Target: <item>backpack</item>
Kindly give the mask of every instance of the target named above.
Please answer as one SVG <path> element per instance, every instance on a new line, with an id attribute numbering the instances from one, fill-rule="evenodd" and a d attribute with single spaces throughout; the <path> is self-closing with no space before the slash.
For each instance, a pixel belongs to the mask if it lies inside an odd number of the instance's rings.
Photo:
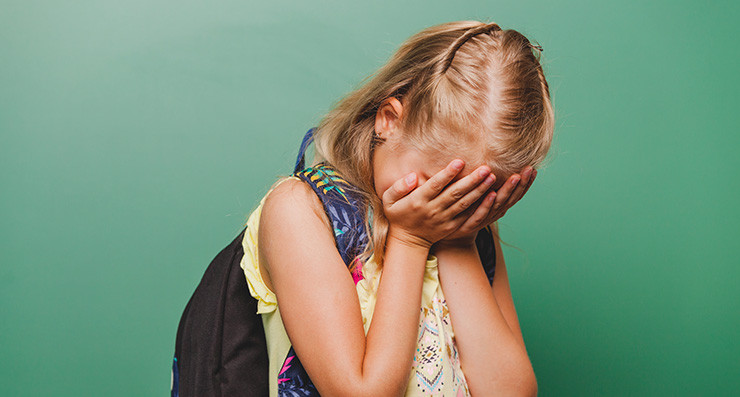
<path id="1" fill-rule="evenodd" d="M 172 369 L 171 397 L 268 396 L 269 384 L 267 346 L 261 316 L 257 312 L 257 300 L 251 296 L 243 269 L 240 264 L 244 253 L 242 243 L 246 226 L 210 263 L 185 308 L 178 325 Z M 335 243 L 347 267 L 364 248 L 368 240 L 364 227 L 364 218 L 359 199 L 350 185 L 326 162 L 305 168 L 305 151 L 313 139 L 314 127 L 304 135 L 292 175 L 297 176 L 309 184 L 320 199 L 334 229 Z M 318 393 L 291 346 L 280 374 L 279 395 L 318 396 Z M 488 279 L 492 284 L 495 268 L 495 252 L 490 227 L 486 227 L 476 236 L 476 244 Z"/>

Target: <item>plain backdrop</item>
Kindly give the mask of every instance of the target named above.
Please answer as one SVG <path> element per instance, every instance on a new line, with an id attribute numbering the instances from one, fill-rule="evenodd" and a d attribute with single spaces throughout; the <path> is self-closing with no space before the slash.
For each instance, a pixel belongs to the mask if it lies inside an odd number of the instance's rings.
<path id="1" fill-rule="evenodd" d="M 544 47 L 543 58 L 557 116 L 556 136 L 548 162 L 525 198 L 499 221 L 510 282 L 527 346 L 543 396 L 658 396 L 731 395 L 740 387 L 740 260 L 737 196 L 740 192 L 738 110 L 738 2 L 448 1 L 196 1 L 190 0 L 0 1 L 0 396 L 158 396 L 169 394 L 171 361 L 179 316 L 208 263 L 238 232 L 274 179 L 291 171 L 301 138 L 333 104 L 384 63 L 402 41 L 427 26 L 457 20 L 493 21 L 519 31 Z"/>

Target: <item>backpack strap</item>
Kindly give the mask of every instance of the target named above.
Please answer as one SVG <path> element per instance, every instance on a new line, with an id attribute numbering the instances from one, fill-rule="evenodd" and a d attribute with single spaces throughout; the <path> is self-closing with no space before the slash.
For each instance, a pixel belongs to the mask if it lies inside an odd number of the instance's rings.
<path id="1" fill-rule="evenodd" d="M 312 127 L 314 128 L 309 129 L 305 135 L 302 141 L 297 157 L 296 162 L 293 173 L 295 173 L 301 170 L 305 167 L 305 153 L 308 146 L 313 140 L 313 134 L 317 127 Z"/>
<path id="2" fill-rule="evenodd" d="M 308 167 L 293 174 L 308 183 L 320 199 L 333 228 L 336 246 L 346 266 L 350 267 L 352 261 L 364 249 L 368 242 L 368 237 L 364 226 L 365 206 L 358 193 L 328 163 L 323 162 L 311 167 Z"/>

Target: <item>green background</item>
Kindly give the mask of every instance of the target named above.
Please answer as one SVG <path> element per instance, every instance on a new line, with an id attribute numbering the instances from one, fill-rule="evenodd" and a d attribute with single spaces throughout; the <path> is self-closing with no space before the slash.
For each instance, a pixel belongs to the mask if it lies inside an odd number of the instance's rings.
<path id="1" fill-rule="evenodd" d="M 544 47 L 543 60 L 557 115 L 557 129 L 550 160 L 525 198 L 500 221 L 502 238 L 518 248 L 504 247 L 513 293 L 541 396 L 733 395 L 740 386 L 740 281 L 737 196 L 740 192 L 738 114 L 738 2 L 542 1 L 499 2 L 399 1 L 280 2 L 139 0 L 57 1 L 1 0 L 0 5 L 0 349 L 0 396 L 167 395 L 170 385 L 170 366 L 179 315 L 209 262 L 234 237 L 275 177 L 289 173 L 301 138 L 337 100 L 385 62 L 402 41 L 424 27 L 453 20 L 490 20 L 519 31 Z"/>

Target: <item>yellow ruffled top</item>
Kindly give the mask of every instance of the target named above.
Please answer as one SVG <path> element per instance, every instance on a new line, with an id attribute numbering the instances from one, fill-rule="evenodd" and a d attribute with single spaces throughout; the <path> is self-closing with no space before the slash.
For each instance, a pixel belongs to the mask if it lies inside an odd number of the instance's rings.
<path id="1" fill-rule="evenodd" d="M 437 258 L 431 254 L 427 259 L 423 284 L 421 312 L 416 350 L 406 396 L 468 396 L 469 392 L 464 375 L 461 369 L 448 309 L 439 281 L 438 274 Z M 269 383 L 271 396 L 277 396 L 279 372 L 290 349 L 291 344 L 282 322 L 275 294 L 267 287 L 262 278 L 259 265 L 258 236 L 259 219 L 264 202 L 268 192 L 262 199 L 257 208 L 250 214 L 242 243 L 244 250 L 241 266 L 244 270 L 251 295 L 258 300 L 257 313 L 261 314 L 266 337 L 269 361 Z M 357 282 L 356 289 L 359 299 L 365 332 L 368 332 L 374 310 L 378 285 L 382 271 L 372 257 L 362 265 L 363 278 Z M 293 176 L 289 178 L 302 179 Z"/>

